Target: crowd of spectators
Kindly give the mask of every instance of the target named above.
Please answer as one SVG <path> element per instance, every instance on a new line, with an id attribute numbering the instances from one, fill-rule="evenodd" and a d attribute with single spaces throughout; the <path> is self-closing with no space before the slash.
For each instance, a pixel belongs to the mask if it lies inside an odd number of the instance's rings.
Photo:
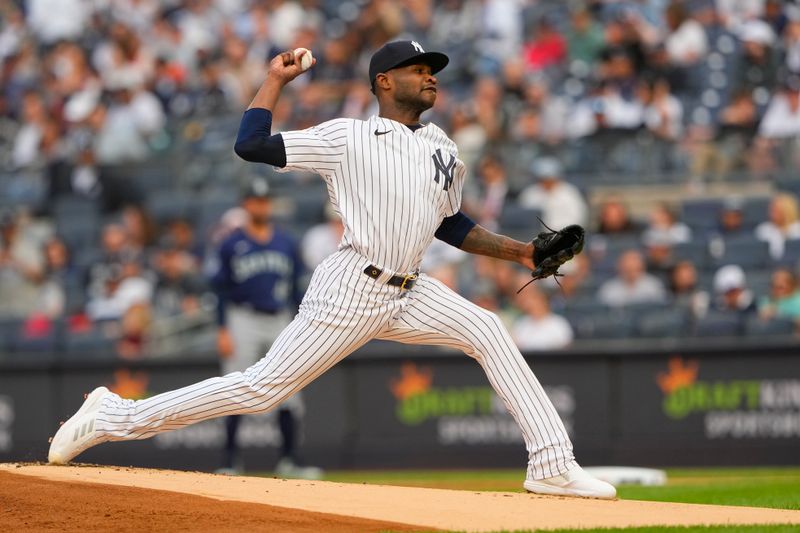
<path id="1" fill-rule="evenodd" d="M 320 0 L 3 0 L 0 4 L 3 25 L 0 35 L 2 133 L 5 143 L 2 155 L 5 168 L 59 167 L 70 188 L 89 194 L 99 188 L 96 165 L 141 160 L 170 145 L 167 124 L 172 119 L 240 112 L 261 82 L 266 60 L 280 50 L 303 46 L 316 51 L 317 67 L 293 85 L 275 114 L 275 126 L 297 129 L 336 116 L 365 117 L 376 110 L 364 78 L 369 56 L 380 44 L 395 37 L 412 36 L 450 55 L 452 64 L 440 75 L 443 90 L 431 118 L 451 132 L 469 164 L 490 144 L 527 147 L 526 165 L 536 151 L 549 152 L 598 134 L 643 131 L 670 145 L 661 169 L 683 165 L 705 174 L 741 166 L 763 173 L 774 165 L 775 140 L 796 137 L 800 129 L 800 4 L 768 0 L 733 2 L 706 0 L 589 1 L 577 2 L 478 0 L 329 1 Z M 622 157 L 630 165 L 636 154 L 626 150 L 609 158 Z M 578 165 L 579 154 L 567 162 Z"/>
<path id="2" fill-rule="evenodd" d="M 512 265 L 466 255 L 435 242 L 423 267 L 483 306 L 500 312 L 521 344 L 527 339 L 558 338 L 561 344 L 604 334 L 587 310 L 594 305 L 623 309 L 646 305 L 686 309 L 684 329 L 730 309 L 764 319 L 797 316 L 796 248 L 800 227 L 797 199 L 790 192 L 777 194 L 762 211 L 750 211 L 746 199 L 714 203 L 713 226 L 691 219 L 681 205 L 654 205 L 646 219 L 630 215 L 624 196 L 609 198 L 590 209 L 592 185 L 584 176 L 599 171 L 663 177 L 673 173 L 706 180 L 742 172 L 750 179 L 769 178 L 800 166 L 796 149 L 800 133 L 800 3 L 794 1 L 654 0 L 625 1 L 439 0 L 0 0 L 0 313 L 3 320 L 23 322 L 22 334 L 4 335 L 4 348 L 33 349 L 52 345 L 36 339 L 76 338 L 75 349 L 109 342 L 121 356 L 139 357 L 165 323 L 205 322 L 214 303 L 207 284 L 209 259 L 220 235 L 242 222 L 235 209 L 199 220 L 185 215 L 165 217 L 153 211 L 156 184 L 137 181 L 136 167 L 160 158 L 185 158 L 171 168 L 178 174 L 193 161 L 175 148 L 181 141 L 214 143 L 210 121 L 219 120 L 218 159 L 231 160 L 236 119 L 261 83 L 267 60 L 277 52 L 302 46 L 314 50 L 317 66 L 288 86 L 274 114 L 275 129 L 303 128 L 336 116 L 364 118 L 378 111 L 365 79 L 369 55 L 387 40 L 410 37 L 449 55 L 452 63 L 441 74 L 437 104 L 425 117 L 449 131 L 472 175 L 462 205 L 471 217 L 490 229 L 504 231 L 523 217 L 529 235 L 537 213 L 548 226 L 583 223 L 594 232 L 586 254 L 570 264 L 559 288 L 550 281 L 516 295 L 521 279 Z M 305 261 L 311 269 L 338 242 L 342 225 L 330 210 L 300 230 Z M 202 194 L 224 178 L 210 165 L 208 179 L 170 192 L 165 202 L 181 203 L 181 195 Z M 526 343 L 526 350 L 556 346 L 540 341 Z M 124 179 L 111 169 L 134 169 Z"/>

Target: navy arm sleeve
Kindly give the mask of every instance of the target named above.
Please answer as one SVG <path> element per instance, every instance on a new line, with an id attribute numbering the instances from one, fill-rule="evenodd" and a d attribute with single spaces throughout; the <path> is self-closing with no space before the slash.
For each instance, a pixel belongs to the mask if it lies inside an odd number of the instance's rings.
<path id="1" fill-rule="evenodd" d="M 476 223 L 460 211 L 453 215 L 444 219 L 435 233 L 436 238 L 449 244 L 459 249 L 467 235 L 476 224 Z"/>
<path id="2" fill-rule="evenodd" d="M 265 163 L 282 168 L 286 166 L 286 151 L 283 139 L 280 134 L 271 135 L 272 111 L 261 108 L 253 108 L 246 110 L 241 120 L 237 138 L 234 148 L 235 153 L 243 159 L 248 161 Z"/>

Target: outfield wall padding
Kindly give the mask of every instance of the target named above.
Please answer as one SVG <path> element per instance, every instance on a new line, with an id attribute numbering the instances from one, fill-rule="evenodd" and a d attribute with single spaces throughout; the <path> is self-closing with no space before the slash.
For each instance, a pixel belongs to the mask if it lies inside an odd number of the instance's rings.
<path id="1" fill-rule="evenodd" d="M 800 351 L 794 343 L 764 347 L 723 347 L 631 349 L 627 347 L 531 355 L 526 357 L 558 409 L 573 439 L 577 456 L 583 464 L 662 466 L 800 464 Z M 525 452 L 519 431 L 475 361 L 461 354 L 433 349 L 409 349 L 389 343 L 374 343 L 340 363 L 304 391 L 306 410 L 302 431 L 302 460 L 328 468 L 451 468 L 522 467 L 525 463 Z M 219 374 L 218 361 L 210 354 L 175 360 L 124 361 L 66 360 L 43 354 L 0 360 L 0 461 L 45 461 L 48 436 L 81 404 L 82 394 L 103 383 L 126 397 L 145 397 Z M 103 445 L 86 452 L 79 461 L 106 464 L 212 470 L 220 465 L 224 428 L 219 419 L 141 441 Z M 270 470 L 275 464 L 280 437 L 273 415 L 246 417 L 239 434 L 246 466 L 253 470 Z"/>

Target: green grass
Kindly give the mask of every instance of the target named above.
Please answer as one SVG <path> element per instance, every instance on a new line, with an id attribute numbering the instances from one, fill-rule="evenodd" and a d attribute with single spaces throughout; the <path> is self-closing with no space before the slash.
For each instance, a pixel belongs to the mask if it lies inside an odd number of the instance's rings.
<path id="1" fill-rule="evenodd" d="M 667 469 L 668 485 L 660 487 L 625 486 L 618 487 L 619 497 L 623 499 L 745 506 L 800 510 L 800 468 L 710 468 L 706 469 Z M 457 471 L 351 471 L 329 472 L 325 478 L 331 481 L 474 490 L 520 491 L 524 474 L 523 470 L 487 470 Z"/>
<path id="2" fill-rule="evenodd" d="M 757 469 L 713 469 L 691 470 L 668 470 L 668 485 L 660 487 L 623 486 L 619 488 L 619 497 L 626 499 L 761 507 L 800 510 L 800 468 L 775 469 L 759 468 Z"/>
<path id="3" fill-rule="evenodd" d="M 771 525 L 737 526 L 693 526 L 653 527 L 615 528 L 571 529 L 543 530 L 527 530 L 523 531 L 519 530 L 511 532 L 505 531 L 498 531 L 492 533 L 533 533 L 537 531 L 544 533 L 661 533 L 780 533 L 798 533 L 798 526 L 794 525 Z"/>
<path id="4" fill-rule="evenodd" d="M 546 533 L 586 533 L 590 532 L 601 533 L 759 533 L 763 532 L 774 533 L 797 533 L 798 530 L 796 525 L 758 525 L 754 526 L 709 526 L 667 527 L 645 527 L 583 530 L 567 529 L 551 530 Z"/>

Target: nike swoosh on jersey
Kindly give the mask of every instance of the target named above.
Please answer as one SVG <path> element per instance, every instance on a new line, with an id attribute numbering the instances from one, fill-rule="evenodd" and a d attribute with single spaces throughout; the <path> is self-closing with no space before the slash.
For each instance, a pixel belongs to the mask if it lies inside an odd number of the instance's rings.
<path id="1" fill-rule="evenodd" d="M 389 130 L 381 132 L 376 128 L 375 132 L 374 130 L 374 135 L 377 136 L 379 136 L 387 134 L 392 132 L 392 130 Z"/>

